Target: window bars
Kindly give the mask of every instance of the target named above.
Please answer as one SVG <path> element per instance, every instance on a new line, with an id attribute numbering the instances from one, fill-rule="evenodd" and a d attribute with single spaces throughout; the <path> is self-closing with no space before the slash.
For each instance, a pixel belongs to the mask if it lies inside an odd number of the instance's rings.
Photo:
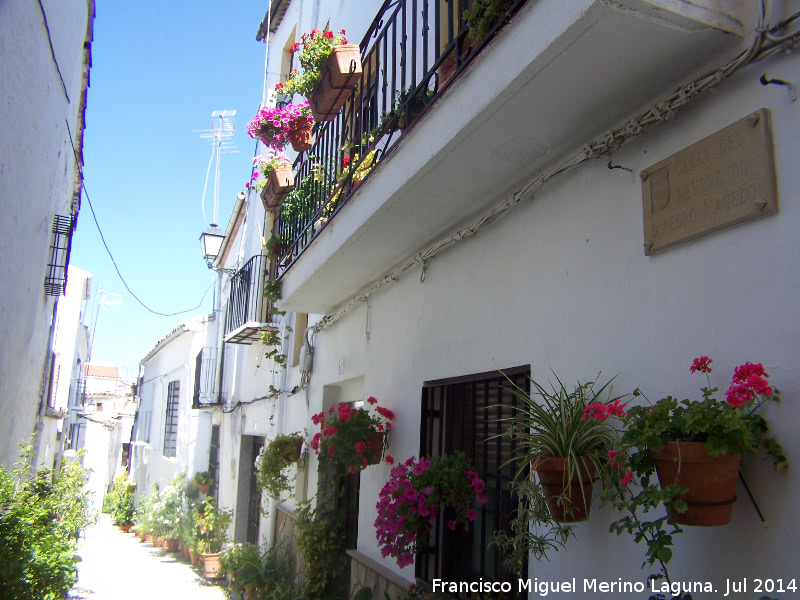
<path id="1" fill-rule="evenodd" d="M 74 230 L 75 220 L 74 216 L 55 215 L 51 231 L 53 235 L 50 251 L 50 257 L 44 284 L 46 296 L 58 296 L 65 293 L 67 278 L 67 270 L 71 248 L 72 236 Z"/>
<path id="2" fill-rule="evenodd" d="M 165 427 L 163 453 L 164 457 L 176 457 L 176 452 L 178 427 L 179 405 L 179 381 L 169 381 L 165 419 Z"/>

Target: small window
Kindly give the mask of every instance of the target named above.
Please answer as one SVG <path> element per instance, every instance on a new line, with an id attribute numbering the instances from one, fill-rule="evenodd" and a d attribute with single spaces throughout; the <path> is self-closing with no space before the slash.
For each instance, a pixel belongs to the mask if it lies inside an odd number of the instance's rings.
<path id="1" fill-rule="evenodd" d="M 163 453 L 165 457 L 176 457 L 176 448 L 178 425 L 179 393 L 179 381 L 173 381 L 168 384 L 168 390 L 165 420 L 165 427 Z"/>

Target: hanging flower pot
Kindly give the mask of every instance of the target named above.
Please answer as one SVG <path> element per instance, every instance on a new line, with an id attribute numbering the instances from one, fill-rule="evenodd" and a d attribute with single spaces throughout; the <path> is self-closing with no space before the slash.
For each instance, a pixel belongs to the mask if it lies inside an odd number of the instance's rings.
<path id="1" fill-rule="evenodd" d="M 585 461 L 581 466 L 580 473 L 573 474 L 572 480 L 567 481 L 566 458 L 549 458 L 540 462 L 536 467 L 536 471 L 545 496 L 549 511 L 554 521 L 561 523 L 574 523 L 588 520 L 593 489 L 594 465 Z"/>
<path id="2" fill-rule="evenodd" d="M 383 454 L 384 446 L 387 432 L 383 432 L 373 433 L 368 438 L 366 443 L 367 449 L 364 453 L 365 456 L 369 465 L 380 464 Z"/>
<path id="3" fill-rule="evenodd" d="M 656 464 L 656 469 L 661 487 L 677 484 L 688 489 L 687 493 L 678 495 L 677 499 L 684 500 L 688 506 L 687 510 L 681 513 L 669 507 L 668 512 L 671 519 L 680 524 L 698 526 L 719 526 L 728 524 L 732 517 L 739 466 L 741 458 L 739 454 L 724 454 L 717 456 L 711 456 L 701 442 L 667 442 L 662 450 L 650 452 Z"/>
<path id="4" fill-rule="evenodd" d="M 311 148 L 312 144 L 312 127 L 313 123 L 310 118 L 301 117 L 294 121 L 289 132 L 289 140 L 294 151 L 298 152 L 302 152 Z"/>
<path id="5" fill-rule="evenodd" d="M 351 92 L 357 85 L 362 73 L 362 66 L 359 46 L 355 44 L 341 44 L 333 47 L 325 65 L 320 79 L 309 98 L 309 104 L 315 121 L 331 121 L 337 116 L 344 105 Z"/>
<path id="6" fill-rule="evenodd" d="M 266 211 L 275 211 L 280 207 L 287 196 L 294 188 L 294 175 L 291 167 L 278 167 L 271 171 L 266 185 L 261 193 L 262 202 Z"/>

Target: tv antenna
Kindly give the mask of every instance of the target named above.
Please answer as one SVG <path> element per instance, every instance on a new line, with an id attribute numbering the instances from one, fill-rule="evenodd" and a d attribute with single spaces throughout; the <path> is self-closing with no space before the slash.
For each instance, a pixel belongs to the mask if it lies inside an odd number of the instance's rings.
<path id="1" fill-rule="evenodd" d="M 195 130 L 200 133 L 201 139 L 209 139 L 212 144 L 212 156 L 209 163 L 202 201 L 203 216 L 205 220 L 205 195 L 211 163 L 216 153 L 214 204 L 214 213 L 212 222 L 215 226 L 218 222 L 221 153 L 231 154 L 239 152 L 232 139 L 234 135 L 235 125 L 234 120 L 235 110 L 212 111 L 211 130 Z"/>

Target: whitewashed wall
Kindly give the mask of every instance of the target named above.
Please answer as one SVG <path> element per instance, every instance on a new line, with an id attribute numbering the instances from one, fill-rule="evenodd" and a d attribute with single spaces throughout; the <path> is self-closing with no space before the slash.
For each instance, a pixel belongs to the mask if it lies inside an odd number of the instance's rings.
<path id="1" fill-rule="evenodd" d="M 0 276 L 7 284 L 3 286 L 0 307 L 0 464 L 9 465 L 17 458 L 17 443 L 28 441 L 32 433 L 42 385 L 43 368 L 54 301 L 43 293 L 53 214 L 69 214 L 69 204 L 75 190 L 75 163 L 67 129 L 67 121 L 78 146 L 82 129 L 81 102 L 83 63 L 83 48 L 93 7 L 93 0 L 43 0 L 56 58 L 67 89 L 65 93 L 52 58 L 39 2 L 3 2 L 0 6 L 0 101 L 4 132 L 0 139 L 0 183 L 4 213 L 0 228 Z"/>
<path id="2" fill-rule="evenodd" d="M 760 74 L 800 82 L 800 60 L 781 55 L 747 68 L 668 123 L 614 153 L 613 161 L 636 173 L 762 107 L 771 109 L 778 179 L 780 213 L 711 235 L 649 258 L 643 254 L 641 182 L 627 171 L 607 169 L 606 160 L 590 163 L 550 182 L 531 200 L 471 240 L 429 262 L 424 284 L 414 272 L 371 297 L 369 312 L 366 303 L 317 336 L 314 369 L 310 391 L 310 414 L 323 408 L 322 387 L 364 377 L 364 395 L 373 395 L 398 414 L 389 452 L 399 460 L 418 453 L 421 385 L 426 381 L 530 363 L 535 379 L 546 380 L 551 368 L 565 380 L 617 375 L 615 390 L 623 392 L 639 387 L 653 400 L 669 394 L 700 399 L 701 378 L 688 374 L 692 358 L 704 354 L 715 359 L 712 383 L 726 389 L 734 366 L 747 361 L 761 362 L 784 395 L 785 403 L 764 410 L 795 468 L 800 462 L 800 441 L 794 425 L 800 417 L 795 399 L 800 391 L 800 272 L 798 239 L 800 180 L 796 167 L 800 158 L 800 108 L 781 87 L 759 85 Z M 742 487 L 731 526 L 711 529 L 689 529 L 677 542 L 670 573 L 677 580 L 710 580 L 724 584 L 724 578 L 796 578 L 800 562 L 792 549 L 800 531 L 793 509 L 800 501 L 800 481 L 793 470 L 778 474 L 756 457 L 743 463 L 743 471 L 770 526 L 764 529 Z M 554 553 L 550 563 L 530 563 L 530 576 L 553 581 L 577 578 L 641 580 L 651 571 L 639 569 L 645 551 L 629 538 L 608 534 L 608 524 L 618 516 L 610 510 L 595 508 L 588 523 L 580 524 L 567 552 Z M 389 466 L 370 467 L 362 474 L 358 550 L 380 561 L 372 524 L 378 491 L 388 477 Z M 398 569 L 391 560 L 384 565 L 411 580 L 414 568 Z M 295 419 L 305 406 L 292 406 L 287 413 Z M 446 111 L 446 99 L 436 110 Z"/>
<path id="3" fill-rule="evenodd" d="M 160 342 L 161 348 L 144 361 L 143 384 L 139 411 L 141 424 L 144 412 L 151 411 L 149 443 L 136 453 L 143 458 L 134 461 L 133 469 L 137 484 L 137 497 L 149 492 L 153 483 L 162 487 L 181 472 L 190 478 L 197 472 L 206 471 L 208 467 L 211 423 L 211 411 L 207 409 L 192 409 L 196 356 L 215 336 L 216 321 L 202 315 L 184 322 L 186 329 L 171 339 Z M 176 456 L 167 458 L 163 453 L 168 386 L 171 381 L 179 381 L 179 405 Z"/>

